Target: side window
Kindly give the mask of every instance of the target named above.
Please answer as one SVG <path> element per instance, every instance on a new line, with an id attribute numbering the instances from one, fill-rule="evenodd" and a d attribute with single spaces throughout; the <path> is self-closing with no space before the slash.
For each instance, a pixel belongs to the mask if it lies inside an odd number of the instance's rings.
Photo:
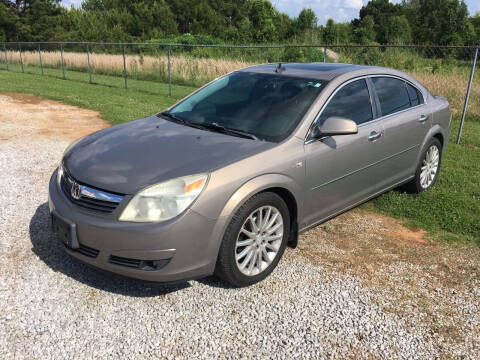
<path id="1" fill-rule="evenodd" d="M 416 106 L 424 103 L 423 97 L 420 91 L 411 85 L 407 83 L 407 89 L 410 100 L 411 106 Z"/>
<path id="2" fill-rule="evenodd" d="M 361 79 L 348 84 L 341 88 L 334 96 L 323 111 L 318 121 L 321 125 L 328 118 L 333 116 L 342 117 L 353 120 L 358 124 L 361 124 L 369 121 L 373 119 L 372 107 L 371 107 L 369 91 L 365 80 Z"/>
<path id="3" fill-rule="evenodd" d="M 396 78 L 384 77 L 372 77 L 372 81 L 373 83 L 380 102 L 382 116 L 388 115 L 408 108 L 410 107 L 410 99 L 405 86 L 405 82 Z"/>

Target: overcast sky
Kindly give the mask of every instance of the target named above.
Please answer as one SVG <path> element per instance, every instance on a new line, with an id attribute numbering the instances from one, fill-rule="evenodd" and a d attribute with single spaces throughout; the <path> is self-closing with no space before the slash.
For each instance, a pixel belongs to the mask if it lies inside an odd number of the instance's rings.
<path id="1" fill-rule="evenodd" d="M 354 18 L 358 17 L 360 8 L 369 1 L 367 0 L 270 0 L 279 10 L 288 14 L 293 17 L 297 17 L 302 8 L 308 7 L 313 9 L 319 19 L 319 24 L 325 24 L 328 19 L 332 18 L 337 22 L 342 22 L 349 21 Z M 480 0 L 465 0 L 468 6 L 469 11 L 472 16 L 476 11 L 480 12 Z M 71 4 L 78 6 L 83 0 L 63 0 L 62 3 L 69 8 Z M 392 0 L 392 2 L 398 3 L 402 0 Z"/>

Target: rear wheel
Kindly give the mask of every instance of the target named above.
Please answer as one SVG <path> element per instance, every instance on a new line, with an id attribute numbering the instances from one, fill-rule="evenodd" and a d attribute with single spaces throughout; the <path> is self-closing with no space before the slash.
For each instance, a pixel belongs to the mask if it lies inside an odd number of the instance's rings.
<path id="1" fill-rule="evenodd" d="M 266 192 L 256 195 L 248 200 L 235 214 L 227 228 L 220 249 L 215 273 L 220 277 L 232 284 L 239 287 L 251 285 L 262 280 L 268 276 L 277 265 L 285 249 L 290 231 L 290 218 L 287 206 L 281 197 L 274 193 Z"/>
<path id="2" fill-rule="evenodd" d="M 415 173 L 415 177 L 408 183 L 404 186 L 406 190 L 410 192 L 419 193 L 429 189 L 435 184 L 440 169 L 442 150 L 442 146 L 439 140 L 435 138 L 431 138 L 423 149 L 421 157 Z"/>

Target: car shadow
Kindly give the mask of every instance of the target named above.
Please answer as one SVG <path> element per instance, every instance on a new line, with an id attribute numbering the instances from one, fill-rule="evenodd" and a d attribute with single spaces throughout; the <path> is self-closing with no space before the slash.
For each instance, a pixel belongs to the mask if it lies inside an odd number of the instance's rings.
<path id="1" fill-rule="evenodd" d="M 182 290 L 191 286 L 187 281 L 170 284 L 164 284 L 144 282 L 124 277 L 93 268 L 75 259 L 66 253 L 63 246 L 50 229 L 50 217 L 48 204 L 44 203 L 38 207 L 30 221 L 29 228 L 30 239 L 33 246 L 32 251 L 47 265 L 56 272 L 60 272 L 86 285 L 105 291 L 131 297 L 151 297 L 160 296 Z M 214 285 L 217 280 L 211 280 L 212 287 Z"/>

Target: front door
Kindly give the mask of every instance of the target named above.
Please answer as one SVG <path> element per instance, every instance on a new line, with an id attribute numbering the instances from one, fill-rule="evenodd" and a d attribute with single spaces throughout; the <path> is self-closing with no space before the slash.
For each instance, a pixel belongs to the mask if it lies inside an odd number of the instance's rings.
<path id="1" fill-rule="evenodd" d="M 378 165 L 384 157 L 380 150 L 382 146 L 384 130 L 382 123 L 375 120 L 373 102 L 365 79 L 359 79 L 344 85 L 336 91 L 324 108 L 317 121 L 320 125 L 329 117 L 337 116 L 346 118 L 356 121 L 358 128 L 357 134 L 326 137 L 320 140 L 308 142 L 305 146 L 306 160 L 306 185 L 309 195 L 307 199 L 307 217 L 304 226 L 310 226 L 340 212 L 349 206 L 353 205 L 380 190 L 379 184 L 385 175 Z"/>

